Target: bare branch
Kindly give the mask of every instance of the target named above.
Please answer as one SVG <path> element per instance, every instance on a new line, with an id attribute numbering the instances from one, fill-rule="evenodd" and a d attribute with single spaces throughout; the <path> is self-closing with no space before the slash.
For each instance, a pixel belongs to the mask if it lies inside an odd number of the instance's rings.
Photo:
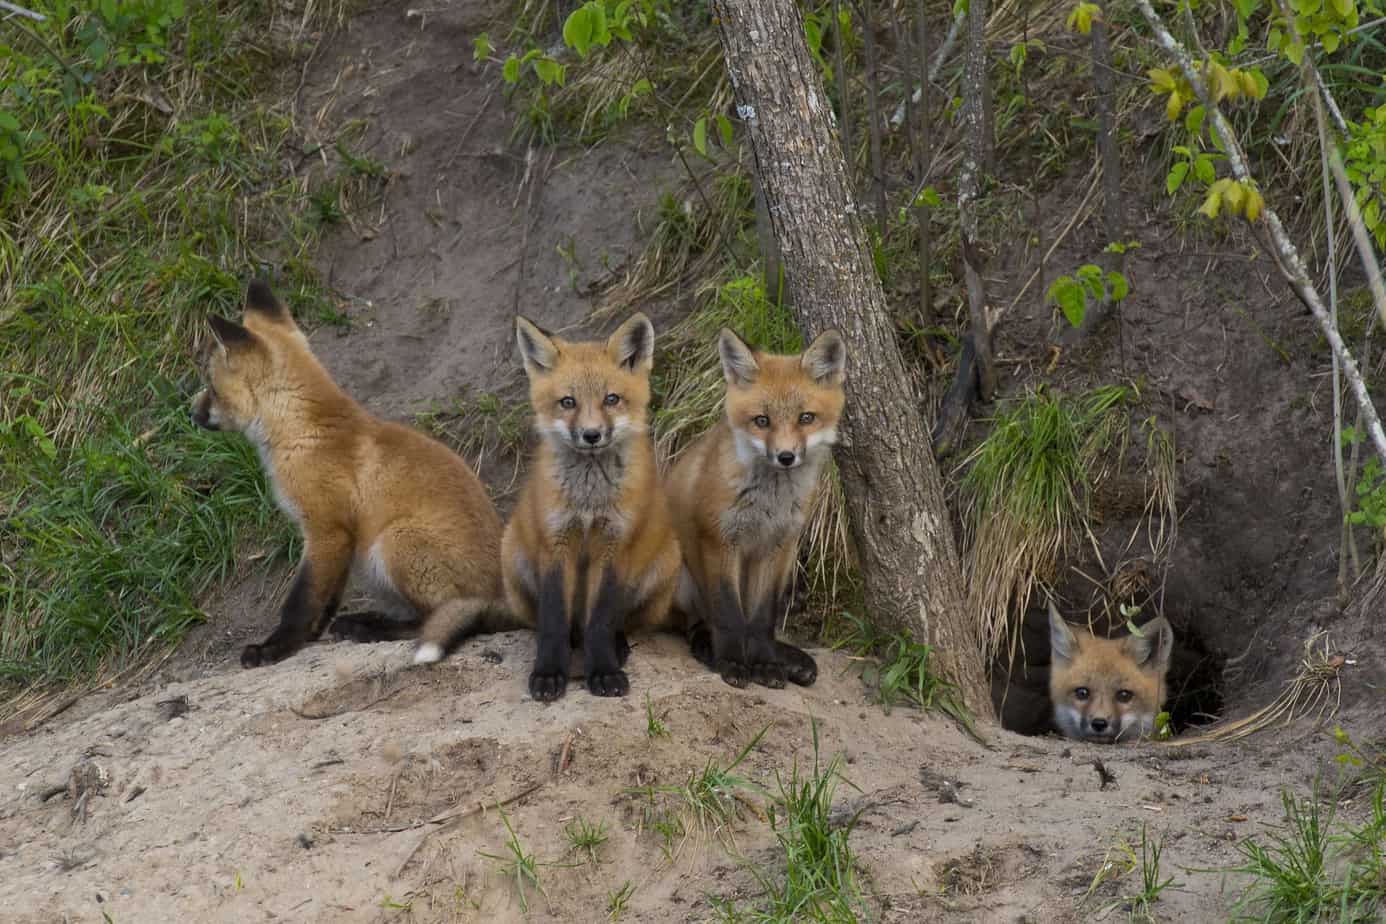
<path id="1" fill-rule="evenodd" d="M 20 6 L 0 0 L 0 10 L 6 11 L 13 15 L 23 16 L 34 20 L 40 22 L 46 21 L 47 17 L 44 15 Z"/>
<path id="2" fill-rule="evenodd" d="M 1274 209 L 1266 203 L 1263 215 L 1280 269 L 1294 292 L 1318 322 L 1331 348 L 1340 360 L 1378 454 L 1386 462 L 1386 435 L 1358 366 L 1343 340 L 1310 277 L 1300 255 Z M 1162 46 L 1176 61 L 1210 117 L 1213 129 L 1221 141 L 1234 176 L 1243 182 L 1252 180 L 1245 153 L 1229 124 L 1209 92 L 1200 70 L 1185 47 L 1171 33 L 1149 0 L 1136 0 L 1136 4 Z"/>

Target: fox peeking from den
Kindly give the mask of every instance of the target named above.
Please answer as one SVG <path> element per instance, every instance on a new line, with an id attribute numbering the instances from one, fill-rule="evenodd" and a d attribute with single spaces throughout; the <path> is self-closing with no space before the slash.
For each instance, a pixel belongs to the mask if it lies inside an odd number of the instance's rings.
<path id="1" fill-rule="evenodd" d="M 499 559 L 501 522 L 478 478 L 462 459 L 442 444 L 409 427 L 377 419 L 344 393 L 314 356 L 303 333 L 265 282 L 251 282 L 241 325 L 214 315 L 209 320 L 213 341 L 202 372 L 206 387 L 192 400 L 191 417 L 201 428 L 242 432 L 256 447 L 280 508 L 299 525 L 304 541 L 303 558 L 274 632 L 262 642 L 245 646 L 240 660 L 245 668 L 281 661 L 320 635 L 330 622 L 334 633 L 366 641 L 400 636 L 399 627 L 370 614 L 334 618 L 353 563 L 361 566 L 375 587 L 410 605 L 423 620 L 416 662 L 438 661 L 448 646 L 477 631 L 511 628 L 512 620 L 502 601 Z"/>
<path id="2" fill-rule="evenodd" d="M 1173 632 L 1165 617 L 1154 618 L 1139 628 L 1139 633 L 1116 639 L 1099 638 L 1086 629 L 1076 630 L 1063 620 L 1051 601 L 1049 607 L 1051 650 L 1050 690 L 1055 727 L 1068 738 L 1105 743 L 1131 740 L 1153 734 L 1157 717 L 1167 695 L 1166 680 L 1173 644 Z"/>

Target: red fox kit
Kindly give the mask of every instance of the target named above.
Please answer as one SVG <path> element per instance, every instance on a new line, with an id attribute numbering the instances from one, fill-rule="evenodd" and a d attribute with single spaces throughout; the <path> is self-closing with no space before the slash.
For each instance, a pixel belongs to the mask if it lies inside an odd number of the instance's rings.
<path id="1" fill-rule="evenodd" d="M 305 336 L 265 283 L 249 285 L 243 326 L 213 315 L 209 321 L 215 340 L 204 369 L 205 388 L 192 401 L 192 420 L 206 429 L 239 431 L 256 445 L 279 506 L 300 526 L 304 541 L 303 557 L 276 630 L 264 641 L 244 648 L 241 665 L 251 668 L 283 659 L 319 636 L 333 618 L 353 563 L 361 565 L 377 587 L 400 597 L 425 618 L 417 661 L 438 660 L 447 645 L 486 626 L 503 629 L 510 621 L 502 605 L 498 555 L 501 523 L 479 480 L 465 462 L 441 444 L 406 426 L 380 421 L 342 392 L 312 354 Z"/>
<path id="2" fill-rule="evenodd" d="M 623 668 L 628 651 L 627 630 L 664 626 L 678 579 L 680 557 L 646 427 L 654 340 L 654 328 L 644 314 L 635 314 L 604 342 L 564 342 L 521 316 L 515 325 L 518 347 L 527 374 L 539 445 L 532 469 L 504 534 L 501 555 L 506 595 L 515 614 L 538 629 L 538 650 L 529 686 L 535 700 L 552 701 L 565 693 L 572 646 L 582 645 L 586 685 L 595 696 L 624 696 L 630 687 Z"/>
<path id="3" fill-rule="evenodd" d="M 1098 638 L 1085 629 L 1076 631 L 1061 618 L 1051 601 L 1049 605 L 1051 644 L 1050 690 L 1055 724 L 1065 737 L 1098 742 L 1129 740 L 1154 733 L 1155 720 L 1166 696 L 1165 680 L 1173 643 L 1173 631 L 1164 617 L 1153 619 L 1140 628 L 1140 634 L 1117 639 Z"/>
<path id="4" fill-rule="evenodd" d="M 817 666 L 806 652 L 774 638 L 776 614 L 782 610 L 795 565 L 800 534 L 820 481 L 821 468 L 837 438 L 836 428 L 844 405 L 845 344 L 837 331 L 824 331 L 801 355 L 784 356 L 755 352 L 730 329 L 721 331 L 718 349 L 727 386 L 725 417 L 681 455 L 669 477 L 668 488 L 685 564 L 675 606 L 701 624 L 690 635 L 695 655 L 737 688 L 752 682 L 781 688 L 787 680 L 807 686 L 816 680 Z"/>

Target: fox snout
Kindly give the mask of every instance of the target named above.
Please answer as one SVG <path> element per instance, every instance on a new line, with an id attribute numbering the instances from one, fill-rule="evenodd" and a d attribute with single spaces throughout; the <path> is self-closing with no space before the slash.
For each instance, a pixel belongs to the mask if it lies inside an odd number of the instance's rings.
<path id="1" fill-rule="evenodd" d="M 569 429 L 569 438 L 574 448 L 583 451 L 592 451 L 604 448 L 611 443 L 612 433 L 610 426 L 591 427 L 587 426 L 575 426 Z"/>
<path id="2" fill-rule="evenodd" d="M 780 467 L 787 469 L 795 467 L 801 463 L 802 459 L 801 453 L 795 451 L 785 450 L 781 450 L 774 454 L 774 462 Z"/>
<path id="3" fill-rule="evenodd" d="M 204 389 L 194 397 L 190 411 L 191 418 L 194 424 L 201 428 L 214 431 L 220 430 L 219 422 L 215 419 L 212 397 L 210 390 Z"/>

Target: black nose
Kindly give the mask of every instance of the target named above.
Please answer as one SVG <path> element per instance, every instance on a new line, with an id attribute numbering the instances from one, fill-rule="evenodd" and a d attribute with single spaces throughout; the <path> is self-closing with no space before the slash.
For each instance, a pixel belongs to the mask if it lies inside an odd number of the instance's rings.
<path id="1" fill-rule="evenodd" d="M 1092 718 L 1090 721 L 1090 726 L 1093 731 L 1100 734 L 1105 732 L 1109 726 L 1109 721 L 1105 718 Z"/>
<path id="2" fill-rule="evenodd" d="M 582 433 L 582 438 L 588 445 L 595 445 L 600 442 L 602 435 L 601 431 L 597 429 L 585 429 Z"/>
<path id="3" fill-rule="evenodd" d="M 777 460 L 782 466 L 787 467 L 793 465 L 797 457 L 795 453 L 787 451 L 778 453 Z"/>

